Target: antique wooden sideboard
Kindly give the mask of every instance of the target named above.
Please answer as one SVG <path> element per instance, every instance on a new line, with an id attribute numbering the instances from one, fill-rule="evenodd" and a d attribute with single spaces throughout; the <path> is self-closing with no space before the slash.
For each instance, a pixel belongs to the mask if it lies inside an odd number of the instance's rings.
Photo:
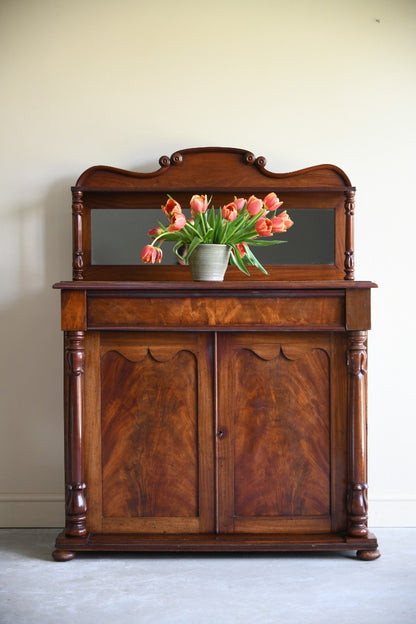
<path id="1" fill-rule="evenodd" d="M 56 540 L 55 560 L 64 562 L 85 551 L 356 551 L 359 559 L 370 560 L 379 557 L 377 540 L 367 529 L 367 331 L 370 327 L 370 293 L 374 283 L 355 281 L 353 237 L 354 190 L 344 172 L 330 164 L 286 174 L 268 172 L 265 161 L 243 150 L 228 148 L 196 148 L 160 158 L 160 169 L 151 173 L 135 173 L 102 166 L 87 169 L 73 188 L 73 280 L 54 284 L 60 290 L 64 347 L 66 527 Z M 99 228 L 97 216 L 104 215 L 104 252 L 108 233 L 107 210 L 116 223 L 119 214 L 129 220 L 131 211 L 159 210 L 169 193 L 185 205 L 194 193 L 212 193 L 215 206 L 235 196 L 265 195 L 272 190 L 278 194 L 296 225 L 311 216 L 304 233 L 311 248 L 309 259 L 280 261 L 281 245 L 273 247 L 277 260 L 268 264 L 266 277 L 253 267 L 248 278 L 230 266 L 224 282 L 192 282 L 189 267 L 176 264 L 154 266 L 103 261 L 94 229 Z M 313 222 L 324 213 L 331 235 L 326 262 L 314 248 Z M 109 238 L 118 237 L 117 225 L 112 225 Z"/>

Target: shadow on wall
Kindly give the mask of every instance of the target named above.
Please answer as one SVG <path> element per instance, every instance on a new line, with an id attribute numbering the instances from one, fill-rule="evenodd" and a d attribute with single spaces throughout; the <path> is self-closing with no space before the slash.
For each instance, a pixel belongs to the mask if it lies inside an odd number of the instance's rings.
<path id="1" fill-rule="evenodd" d="M 0 310 L 0 322 L 4 330 L 0 377 L 2 385 L 1 394 L 1 427 L 4 432 L 0 436 L 0 502 L 7 500 L 7 495 L 12 493 L 12 500 L 20 502 L 42 499 L 42 494 L 63 492 L 63 425 L 62 402 L 62 341 L 60 327 L 60 307 L 59 294 L 50 288 L 56 280 L 71 278 L 71 202 L 70 187 L 74 180 L 63 179 L 53 185 L 44 200 L 6 214 L 2 226 L 6 227 L 14 254 L 3 293 L 4 297 Z"/>

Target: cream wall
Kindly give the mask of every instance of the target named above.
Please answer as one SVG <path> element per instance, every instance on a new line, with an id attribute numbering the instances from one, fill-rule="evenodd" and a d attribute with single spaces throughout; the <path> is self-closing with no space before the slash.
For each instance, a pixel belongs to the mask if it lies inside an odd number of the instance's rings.
<path id="1" fill-rule="evenodd" d="M 53 282 L 71 278 L 71 215 L 69 187 L 86 167 L 98 163 L 136 170 L 155 170 L 159 156 L 181 148 L 211 145 L 243 147 L 267 158 L 269 169 L 283 172 L 329 161 L 344 169 L 358 188 L 356 219 L 357 278 L 377 281 L 380 287 L 373 295 L 373 329 L 370 336 L 369 413 L 370 525 L 375 526 L 416 526 L 414 356 L 416 352 L 413 307 L 415 209 L 414 204 L 416 5 L 415 0 L 246 0 L 118 0 L 3 0 L 0 4 L 1 119 L 2 131 L 0 209 L 1 273 L 0 308 L 1 325 L 0 526 L 60 526 L 63 522 L 63 452 L 61 343 L 58 293 L 50 289 Z"/>

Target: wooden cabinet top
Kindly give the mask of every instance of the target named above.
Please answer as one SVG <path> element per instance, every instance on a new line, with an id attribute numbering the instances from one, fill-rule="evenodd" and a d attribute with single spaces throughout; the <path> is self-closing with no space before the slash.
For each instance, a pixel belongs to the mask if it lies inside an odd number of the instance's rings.
<path id="1" fill-rule="evenodd" d="M 377 284 L 369 281 L 325 280 L 270 281 L 257 281 L 245 277 L 245 281 L 206 282 L 176 281 L 132 281 L 102 280 L 62 281 L 54 284 L 52 288 L 63 290 L 108 291 L 134 291 L 139 292 L 169 291 L 173 293 L 186 293 L 190 296 L 201 294 L 233 292 L 234 293 L 251 291 L 254 296 L 258 291 L 269 292 L 308 290 L 351 290 L 377 288 Z"/>
<path id="2" fill-rule="evenodd" d="M 376 286 L 373 282 L 357 282 L 353 281 L 253 282 L 248 280 L 237 282 L 115 282 L 97 281 L 59 282 L 54 287 L 62 291 L 62 329 L 69 331 L 122 329 L 127 330 L 196 330 L 200 331 L 243 330 L 343 331 L 356 329 L 363 330 L 369 329 L 371 324 L 370 289 Z"/>

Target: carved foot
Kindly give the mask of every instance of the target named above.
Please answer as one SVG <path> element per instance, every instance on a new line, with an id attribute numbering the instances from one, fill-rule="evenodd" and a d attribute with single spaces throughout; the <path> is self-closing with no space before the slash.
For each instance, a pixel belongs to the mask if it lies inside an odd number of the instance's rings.
<path id="1" fill-rule="evenodd" d="M 361 550 L 357 551 L 357 557 L 359 560 L 366 561 L 372 561 L 378 559 L 381 555 L 380 551 L 378 549 L 374 550 Z"/>
<path id="2" fill-rule="evenodd" d="M 52 554 L 52 556 L 55 561 L 62 562 L 73 560 L 76 555 L 76 553 L 72 551 L 60 550 L 55 550 Z"/>

